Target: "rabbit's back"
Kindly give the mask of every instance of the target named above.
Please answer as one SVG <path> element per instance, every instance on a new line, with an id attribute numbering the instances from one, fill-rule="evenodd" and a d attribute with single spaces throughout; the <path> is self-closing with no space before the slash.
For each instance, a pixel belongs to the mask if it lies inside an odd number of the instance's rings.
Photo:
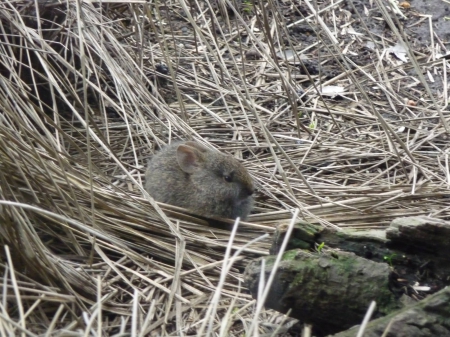
<path id="1" fill-rule="evenodd" d="M 187 199 L 186 186 L 190 183 L 187 174 L 180 169 L 177 161 L 176 150 L 179 143 L 175 143 L 166 147 L 153 156 L 149 162 L 148 165 L 145 176 L 145 189 L 154 199 L 161 202 L 184 207 L 185 201 Z"/>

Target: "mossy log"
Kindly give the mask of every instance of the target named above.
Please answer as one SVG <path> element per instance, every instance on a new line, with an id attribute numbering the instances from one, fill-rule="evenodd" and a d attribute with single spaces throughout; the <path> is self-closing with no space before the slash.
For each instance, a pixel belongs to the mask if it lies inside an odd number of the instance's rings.
<path id="1" fill-rule="evenodd" d="M 370 302 L 374 300 L 379 304 L 377 316 L 385 315 L 400 307 L 396 297 L 389 290 L 389 266 L 384 263 L 378 263 L 359 257 L 352 253 L 340 252 L 311 253 L 300 250 L 292 250 L 284 253 L 282 260 L 276 273 L 276 277 L 265 304 L 268 307 L 285 313 L 292 309 L 290 316 L 301 320 L 314 326 L 316 335 L 325 335 L 343 330 L 361 322 Z M 267 257 L 254 260 L 246 269 L 245 277 L 247 285 L 253 296 L 257 296 L 262 264 L 262 260 L 266 259 L 264 272 L 266 281 L 273 269 L 276 256 Z"/>
<path id="2" fill-rule="evenodd" d="M 412 305 L 408 306 L 403 309 L 370 322 L 364 330 L 364 337 L 377 337 L 381 336 L 388 337 L 438 337 L 450 336 L 450 289 L 448 287 Z M 359 326 L 347 330 L 332 336 L 335 337 L 352 337 L 356 336 Z"/>
<path id="3" fill-rule="evenodd" d="M 265 303 L 267 307 L 286 313 L 290 310 L 290 316 L 312 325 L 314 333 L 319 337 L 345 330 L 361 322 L 371 301 L 376 301 L 377 309 L 372 319 L 392 314 L 401 316 L 405 298 L 413 302 L 425 299 L 450 284 L 450 267 L 448 253 L 450 249 L 450 222 L 424 217 L 396 218 L 387 230 L 336 230 L 302 222 L 296 224 L 289 239 L 287 247 Z M 247 285 L 254 297 L 257 295 L 262 262 L 265 258 L 265 280 L 273 269 L 274 262 L 286 235 L 287 226 L 281 224 L 275 234 L 270 252 L 271 256 L 256 260 L 247 267 L 245 274 Z M 431 322 L 439 318 L 423 316 L 422 320 Z M 445 309 L 440 319 L 448 318 L 448 313 Z M 422 336 L 421 331 L 417 334 L 407 336 Z M 427 311 L 422 309 L 421 314 L 426 315 Z M 322 242 L 328 248 L 322 249 Z M 409 323 L 404 321 L 406 328 Z"/>

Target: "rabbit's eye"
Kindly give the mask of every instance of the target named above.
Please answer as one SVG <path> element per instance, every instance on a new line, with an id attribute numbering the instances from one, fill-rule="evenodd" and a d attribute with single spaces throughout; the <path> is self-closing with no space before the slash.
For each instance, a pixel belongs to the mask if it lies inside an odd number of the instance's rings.
<path id="1" fill-rule="evenodd" d="M 224 180 L 227 182 L 232 182 L 232 175 L 224 175 Z"/>

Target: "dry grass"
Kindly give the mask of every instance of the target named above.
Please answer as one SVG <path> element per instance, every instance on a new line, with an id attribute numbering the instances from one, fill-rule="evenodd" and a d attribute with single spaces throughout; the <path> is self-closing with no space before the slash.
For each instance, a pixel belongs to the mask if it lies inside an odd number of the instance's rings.
<path id="1" fill-rule="evenodd" d="M 0 174 L 2 263 L 3 278 L 0 317 L 0 336 L 123 336 L 180 336 L 188 334 L 221 335 L 253 335 L 255 328 L 264 334 L 284 326 L 283 315 L 261 310 L 243 289 L 241 272 L 250 258 L 267 254 L 271 239 L 261 234 L 272 232 L 279 221 L 288 222 L 297 207 L 303 219 L 328 226 L 385 227 L 394 217 L 424 214 L 445 219 L 449 218 L 448 195 L 449 178 L 447 112 L 446 60 L 436 58 L 436 50 L 415 50 L 407 56 L 414 62 L 403 64 L 386 51 L 405 35 L 395 31 L 391 37 L 347 34 L 340 42 L 330 32 L 349 28 L 356 17 L 339 11 L 341 1 L 315 15 L 313 6 L 304 2 L 317 41 L 307 45 L 288 29 L 304 22 L 286 25 L 284 11 L 304 14 L 296 5 L 273 1 L 234 3 L 239 10 L 228 12 L 225 7 L 202 2 L 166 1 L 164 5 L 137 1 L 106 1 L 102 4 L 73 1 L 4 1 L 0 5 Z M 208 227 L 206 222 L 162 204 L 163 210 L 141 189 L 146 159 L 161 146 L 177 138 L 193 138 L 242 158 L 259 186 L 256 214 L 241 225 L 227 251 L 230 230 Z M 302 55 L 340 70 L 333 75 L 304 73 L 305 63 Z M 370 40 L 373 44 L 372 61 L 363 66 L 355 64 L 352 52 Z M 338 99 L 321 94 L 333 86 L 346 90 Z M 445 84 L 439 89 L 429 88 L 430 77 Z M 168 66 L 165 74 L 158 73 L 161 64 Z M 277 55 L 293 56 L 289 63 Z M 233 252 L 239 252 L 233 261 L 227 257 Z M 387 22 L 391 14 L 380 12 Z M 306 93 L 301 100 L 301 86 Z"/>

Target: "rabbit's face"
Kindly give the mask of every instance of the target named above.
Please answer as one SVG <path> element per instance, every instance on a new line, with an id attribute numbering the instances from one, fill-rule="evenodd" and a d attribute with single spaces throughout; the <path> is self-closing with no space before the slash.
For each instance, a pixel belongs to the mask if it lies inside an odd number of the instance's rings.
<path id="1" fill-rule="evenodd" d="M 223 154 L 215 151 L 210 151 L 195 144 L 179 145 L 177 152 L 177 160 L 180 167 L 187 175 L 189 183 L 186 187 L 190 191 L 192 191 L 192 197 L 203 213 L 212 214 L 224 217 L 234 218 L 238 216 L 244 219 L 249 213 L 253 204 L 254 183 L 251 177 L 243 165 L 232 156 Z"/>
<path id="2" fill-rule="evenodd" d="M 238 201 L 243 200 L 253 195 L 254 189 L 253 181 L 245 168 L 234 157 L 226 155 L 219 154 L 216 159 L 210 163 L 211 167 L 210 168 L 213 175 L 211 178 L 215 180 L 217 185 L 217 193 L 219 196 L 222 192 L 228 200 L 228 198 Z"/>
<path id="3" fill-rule="evenodd" d="M 209 190 L 204 196 L 213 198 L 216 202 L 230 205 L 230 207 L 241 207 L 243 203 L 248 203 L 252 198 L 254 191 L 254 186 L 252 178 L 244 167 L 234 157 L 218 153 L 213 156 L 212 160 L 206 160 L 203 164 L 202 168 L 192 175 L 192 179 L 196 181 L 196 185 Z"/>

